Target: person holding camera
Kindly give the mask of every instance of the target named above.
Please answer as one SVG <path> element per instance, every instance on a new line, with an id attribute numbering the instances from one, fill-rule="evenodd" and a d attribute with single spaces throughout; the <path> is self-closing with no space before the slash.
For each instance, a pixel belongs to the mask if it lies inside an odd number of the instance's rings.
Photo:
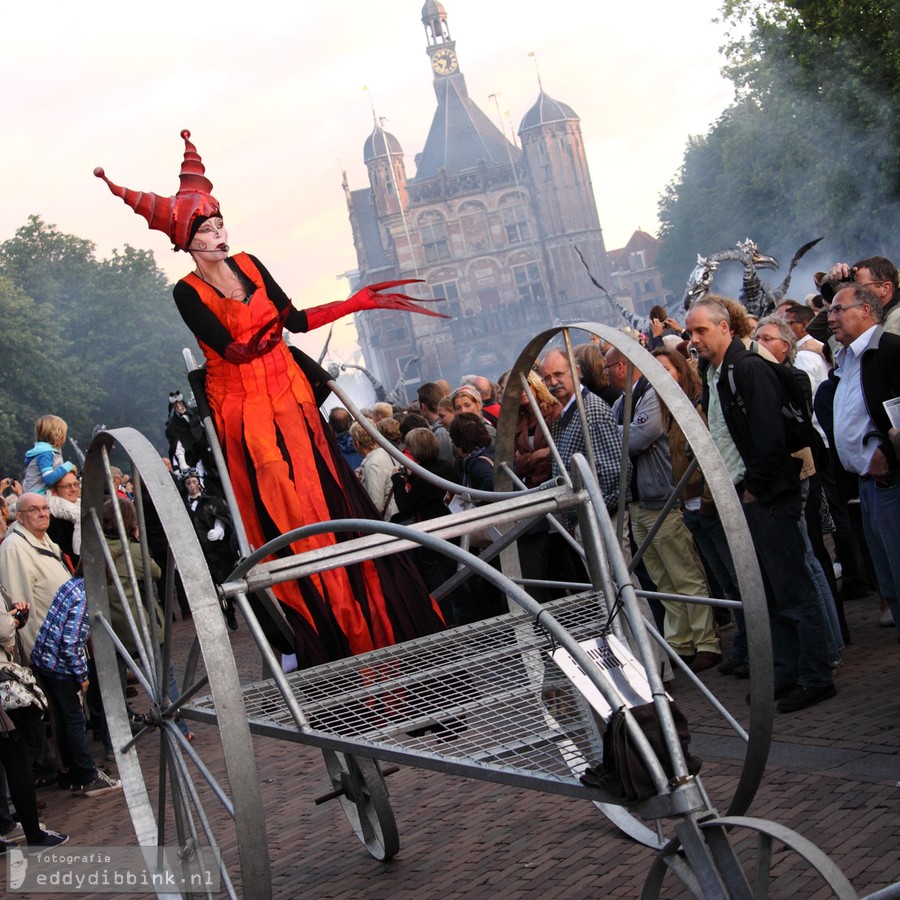
<path id="1" fill-rule="evenodd" d="M 22 494 L 23 490 L 21 483 L 13 476 L 6 476 L 0 480 L 0 493 L 4 498 L 13 495 L 18 496 Z"/>
<path id="2" fill-rule="evenodd" d="M 885 332 L 900 335 L 900 275 L 896 266 L 885 257 L 874 256 L 858 260 L 855 264 L 837 263 L 832 266 L 827 273 L 819 273 L 816 277 L 816 282 L 824 301 L 830 304 L 838 292 L 844 288 L 854 285 L 867 290 L 878 302 L 881 307 L 883 315 L 882 327 Z"/>

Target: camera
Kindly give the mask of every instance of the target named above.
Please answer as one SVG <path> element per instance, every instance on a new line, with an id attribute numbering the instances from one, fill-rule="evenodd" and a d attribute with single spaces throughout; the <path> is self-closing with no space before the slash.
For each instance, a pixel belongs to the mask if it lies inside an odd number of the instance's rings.
<path id="1" fill-rule="evenodd" d="M 18 609 L 11 612 L 11 616 L 16 620 L 19 628 L 23 627 L 27 621 L 29 616 L 29 609 Z"/>

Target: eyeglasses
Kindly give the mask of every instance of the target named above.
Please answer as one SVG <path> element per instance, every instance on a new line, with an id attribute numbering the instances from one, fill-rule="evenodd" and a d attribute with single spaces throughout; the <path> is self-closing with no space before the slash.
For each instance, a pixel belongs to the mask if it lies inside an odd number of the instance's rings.
<path id="1" fill-rule="evenodd" d="M 829 308 L 828 315 L 838 315 L 849 309 L 867 305 L 863 303 L 855 303 L 853 304 L 847 304 L 843 305 L 837 304 L 832 304 Z"/>
<path id="2" fill-rule="evenodd" d="M 23 514 L 34 513 L 42 514 L 45 513 L 49 515 L 50 511 L 48 506 L 44 506 L 42 507 L 32 507 L 24 509 L 20 508 L 19 507 L 17 511 Z"/>

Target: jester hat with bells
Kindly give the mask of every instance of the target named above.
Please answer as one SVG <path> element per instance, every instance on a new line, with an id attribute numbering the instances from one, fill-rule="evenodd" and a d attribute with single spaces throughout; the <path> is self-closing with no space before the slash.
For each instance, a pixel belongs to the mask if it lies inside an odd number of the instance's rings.
<path id="1" fill-rule="evenodd" d="M 180 188 L 174 196 L 165 197 L 152 193 L 145 193 L 120 187 L 110 181 L 101 167 L 94 168 L 94 175 L 104 180 L 113 194 L 119 197 L 137 213 L 147 220 L 150 228 L 166 233 L 177 250 L 187 250 L 193 236 L 194 222 L 221 214 L 218 201 L 211 195 L 212 183 L 205 175 L 205 168 L 195 147 L 190 141 L 190 131 L 185 129 L 180 133 L 186 144 L 180 175 Z"/>

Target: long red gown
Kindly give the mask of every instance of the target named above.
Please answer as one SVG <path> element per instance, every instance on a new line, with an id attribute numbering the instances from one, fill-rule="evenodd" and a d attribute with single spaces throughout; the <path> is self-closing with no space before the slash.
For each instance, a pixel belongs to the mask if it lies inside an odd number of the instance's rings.
<path id="1" fill-rule="evenodd" d="M 175 299 L 181 314 L 196 336 L 207 362 L 206 390 L 249 542 L 256 549 L 277 535 L 300 526 L 336 518 L 379 517 L 333 442 L 326 434 L 312 387 L 283 340 L 263 355 L 240 364 L 229 363 L 222 354 L 230 341 L 245 343 L 290 302 L 256 259 L 240 253 L 227 262 L 249 288 L 246 303 L 228 298 L 193 273 L 175 285 Z M 388 645 L 443 628 L 438 609 L 409 559 L 401 555 L 329 571 L 275 586 L 274 593 L 295 615 L 287 615 L 294 630 L 299 664 L 305 666 Z M 335 535 L 325 534 L 293 543 L 293 553 L 334 544 Z M 292 309 L 286 325 L 291 331 L 306 331 L 305 313 Z"/>

